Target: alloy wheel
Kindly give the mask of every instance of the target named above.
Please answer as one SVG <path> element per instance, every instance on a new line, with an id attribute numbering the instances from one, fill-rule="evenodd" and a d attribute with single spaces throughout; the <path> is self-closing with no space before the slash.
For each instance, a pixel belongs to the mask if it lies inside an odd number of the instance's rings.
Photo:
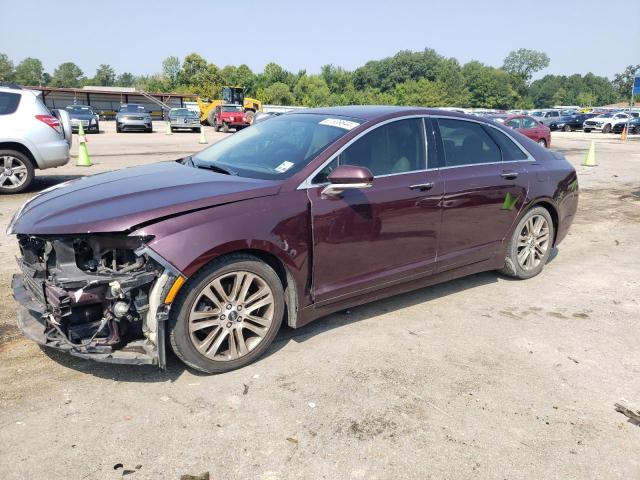
<path id="1" fill-rule="evenodd" d="M 273 293 L 266 281 L 256 274 L 245 271 L 236 271 L 221 275 L 205 286 L 197 296 L 189 314 L 188 325 L 191 342 L 199 353 L 212 360 L 221 361 L 235 360 L 248 354 L 263 340 L 269 330 L 274 318 L 275 302 Z"/>
<path id="2" fill-rule="evenodd" d="M 541 215 L 534 215 L 526 221 L 518 237 L 517 250 L 517 256 L 518 262 L 521 268 L 528 271 L 536 268 L 543 260 L 549 248 L 550 234 L 550 230 L 548 220 Z"/>
<path id="3" fill-rule="evenodd" d="M 22 186 L 28 178 L 28 171 L 26 165 L 24 165 L 23 161 L 16 157 L 9 155 L 0 157 L 0 187 L 11 190 L 12 189 L 16 189 Z"/>

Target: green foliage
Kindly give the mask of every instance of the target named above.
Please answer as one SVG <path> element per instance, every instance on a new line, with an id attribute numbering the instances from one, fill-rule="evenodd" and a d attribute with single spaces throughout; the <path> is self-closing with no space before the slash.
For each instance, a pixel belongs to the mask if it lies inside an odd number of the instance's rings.
<path id="1" fill-rule="evenodd" d="M 492 67 L 486 66 L 477 61 L 471 61 L 463 66 L 462 71 L 469 94 L 468 106 L 475 107 L 503 109 L 511 107 L 518 99 L 518 95 L 511 85 L 509 74 L 503 70 Z"/>
<path id="2" fill-rule="evenodd" d="M 114 86 L 116 79 L 116 75 L 114 69 L 109 65 L 105 64 L 101 64 L 98 68 L 94 77 L 91 81 L 91 85 L 106 86 Z"/>
<path id="3" fill-rule="evenodd" d="M 629 65 L 622 73 L 616 74 L 612 83 L 619 96 L 624 99 L 630 98 L 634 77 L 636 72 L 640 74 L 640 64 L 636 65 Z"/>
<path id="4" fill-rule="evenodd" d="M 320 75 L 309 74 L 303 69 L 294 74 L 275 62 L 268 63 L 261 73 L 255 73 L 246 65 L 228 65 L 221 69 L 197 53 L 188 54 L 180 63 L 179 57 L 169 56 L 163 61 L 161 73 L 137 76 L 127 72 L 117 75 L 111 66 L 104 64 L 99 66 L 94 77 L 87 80 L 78 66 L 70 62 L 59 65 L 51 76 L 44 72 L 40 59 L 26 58 L 16 66 L 6 54 L 0 54 L 0 81 L 15 81 L 24 85 L 50 85 L 64 87 L 78 87 L 87 82 L 99 85 L 135 86 L 139 89 L 152 92 L 171 91 L 196 94 L 210 100 L 220 98 L 222 85 L 243 86 L 247 96 L 252 96 L 268 104 L 316 106 L 363 104 L 480 107 L 485 108 L 542 108 L 559 104 L 602 105 L 628 99 L 634 74 L 640 65 L 630 65 L 612 81 L 594 74 L 562 76 L 548 75 L 531 82 L 532 75 L 550 65 L 546 53 L 525 49 L 510 51 L 500 69 L 473 60 L 462 66 L 455 58 L 447 58 L 428 48 L 417 52 L 405 50 L 383 59 L 370 61 L 352 72 L 331 64 L 322 65 Z"/>
<path id="5" fill-rule="evenodd" d="M 0 81 L 5 82 L 10 82 L 14 80 L 14 64 L 5 53 L 0 53 Z"/>
<path id="6" fill-rule="evenodd" d="M 502 69 L 521 78 L 528 83 L 531 80 L 532 74 L 545 68 L 550 64 L 550 59 L 546 53 L 529 49 L 522 48 L 510 52 L 504 60 Z"/>
<path id="7" fill-rule="evenodd" d="M 293 92 L 298 103 L 307 107 L 312 107 L 325 106 L 330 103 L 331 93 L 325 81 L 319 76 L 310 76 L 304 75 L 297 81 Z"/>
<path id="8" fill-rule="evenodd" d="M 30 86 L 39 86 L 44 84 L 43 77 L 43 67 L 42 62 L 38 59 L 28 57 L 21 61 L 15 68 L 15 80 L 18 84 Z"/>
<path id="9" fill-rule="evenodd" d="M 180 61 L 178 57 L 174 56 L 169 56 L 163 60 L 162 65 L 162 69 L 166 84 L 169 88 L 169 90 L 174 89 L 178 82 L 178 76 L 180 72 Z"/>
<path id="10" fill-rule="evenodd" d="M 51 78 L 51 86 L 58 87 L 77 88 L 81 86 L 84 80 L 82 71 L 74 62 L 66 62 L 61 64 L 55 69 Z"/>

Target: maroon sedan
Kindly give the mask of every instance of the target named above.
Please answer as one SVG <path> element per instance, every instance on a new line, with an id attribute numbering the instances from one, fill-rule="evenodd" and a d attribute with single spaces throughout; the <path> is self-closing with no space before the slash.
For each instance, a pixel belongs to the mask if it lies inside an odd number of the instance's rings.
<path id="1" fill-rule="evenodd" d="M 523 280 L 541 272 L 554 246 L 565 237 L 577 209 L 578 193 L 576 172 L 560 153 L 549 151 L 517 131 L 488 120 L 440 110 L 392 107 L 339 107 L 292 112 L 255 125 L 217 143 L 191 157 L 90 176 L 48 189 L 27 202 L 13 218 L 8 231 L 17 235 L 21 249 L 20 270 L 13 280 L 13 293 L 19 304 L 17 325 L 33 341 L 83 357 L 106 362 L 165 365 L 167 343 L 187 365 L 205 372 L 222 372 L 244 366 L 264 354 L 284 321 L 295 329 L 337 310 L 482 271 L 495 270 Z"/>
<path id="2" fill-rule="evenodd" d="M 543 146 L 549 148 L 551 144 L 551 136 L 549 127 L 539 122 L 532 117 L 524 115 L 510 115 L 497 114 L 488 117 L 520 132 L 534 141 Z"/>

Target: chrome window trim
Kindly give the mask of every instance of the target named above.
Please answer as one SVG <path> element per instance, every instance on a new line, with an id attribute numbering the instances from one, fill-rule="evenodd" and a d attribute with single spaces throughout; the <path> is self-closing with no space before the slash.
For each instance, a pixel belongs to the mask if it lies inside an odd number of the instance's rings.
<path id="1" fill-rule="evenodd" d="M 365 135 L 382 126 L 398 121 L 416 118 L 422 119 L 422 128 L 424 139 L 425 166 L 427 168 L 403 172 L 374 176 L 374 179 L 407 174 L 428 171 L 428 138 L 425 121 L 426 115 L 422 114 L 412 115 L 392 118 L 376 124 L 361 132 L 344 145 L 310 174 L 296 189 L 301 190 L 311 188 L 316 188 L 322 186 L 326 186 L 329 182 L 320 183 L 316 184 L 312 183 L 312 179 L 322 170 L 335 159 L 345 150 L 354 143 Z"/>
<path id="2" fill-rule="evenodd" d="M 368 128 L 359 134 L 344 145 L 320 166 L 313 171 L 296 189 L 300 190 L 325 186 L 329 183 L 313 184 L 312 179 L 347 148 L 363 136 L 379 127 L 393 122 L 407 119 L 418 118 L 423 119 L 423 130 L 425 137 L 425 157 L 427 169 L 421 170 L 417 170 L 406 172 L 374 176 L 374 178 L 383 178 L 393 176 L 424 172 L 483 165 L 502 164 L 529 162 L 536 162 L 536 160 L 522 144 L 507 132 L 487 122 L 469 118 L 462 118 L 444 115 L 430 114 L 409 115 L 411 116 L 396 117 L 383 121 Z M 428 119 L 443 119 L 456 120 L 477 123 L 494 129 L 507 136 L 508 139 L 515 143 L 526 156 L 526 159 L 495 162 L 474 163 L 464 165 L 448 166 L 428 168 L 428 135 L 426 121 Z"/>

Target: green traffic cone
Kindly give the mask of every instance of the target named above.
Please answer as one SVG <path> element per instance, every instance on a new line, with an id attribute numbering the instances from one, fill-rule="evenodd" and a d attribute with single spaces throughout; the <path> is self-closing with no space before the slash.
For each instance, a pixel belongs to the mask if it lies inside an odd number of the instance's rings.
<path id="1" fill-rule="evenodd" d="M 204 126 L 201 126 L 200 129 L 200 138 L 198 143 L 201 144 L 208 144 L 204 128 Z"/>
<path id="2" fill-rule="evenodd" d="M 85 141 L 81 141 L 79 145 L 77 161 L 76 166 L 84 167 L 88 167 L 92 166 L 86 145 Z"/>
<path id="3" fill-rule="evenodd" d="M 593 140 L 592 141 L 590 147 L 585 157 L 583 164 L 583 166 L 593 167 L 597 165 L 595 157 L 595 144 Z"/>
<path id="4" fill-rule="evenodd" d="M 166 124 L 166 129 L 165 134 L 168 135 L 172 135 L 173 133 L 171 129 L 171 126 L 169 121 L 167 121 Z"/>

